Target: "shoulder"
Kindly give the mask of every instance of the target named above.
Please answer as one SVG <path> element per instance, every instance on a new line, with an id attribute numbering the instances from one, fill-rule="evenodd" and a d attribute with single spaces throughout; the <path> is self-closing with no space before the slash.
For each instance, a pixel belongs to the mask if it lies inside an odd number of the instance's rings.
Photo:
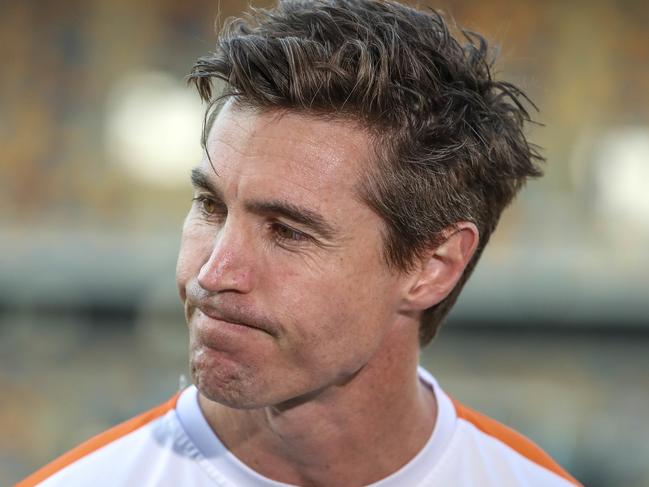
<path id="1" fill-rule="evenodd" d="M 439 454 L 438 459 L 430 470 L 423 485 L 478 485 L 486 487 L 563 487 L 580 486 L 581 484 L 568 473 L 535 443 L 519 433 L 495 420 L 464 405 L 447 394 L 428 371 L 421 367 L 418 371 L 420 379 L 431 387 L 436 397 L 438 406 L 437 421 L 432 440 L 436 441 Z"/>
<path id="2" fill-rule="evenodd" d="M 534 442 L 512 429 L 493 419 L 464 405 L 458 401 L 451 399 L 457 418 L 457 423 L 454 441 L 457 454 L 473 462 L 473 472 L 481 472 L 481 465 L 485 469 L 480 475 L 487 477 L 493 475 L 500 478 L 501 485 L 541 486 L 580 486 L 581 484 L 565 470 Z M 489 483 L 485 477 L 485 485 Z"/>
<path id="3" fill-rule="evenodd" d="M 89 469 L 94 476 L 103 470 L 105 474 L 110 474 L 111 470 L 115 468 L 116 455 L 134 454 L 133 447 L 139 445 L 140 449 L 149 447 L 153 448 L 155 441 L 154 427 L 170 412 L 175 409 L 180 392 L 167 401 L 88 440 L 43 467 L 16 485 L 16 487 L 28 487 L 43 484 L 48 485 L 50 480 L 63 477 L 69 472 L 75 471 L 77 475 L 83 477 L 83 472 Z M 75 483 L 82 483 L 84 478 L 75 478 Z"/>

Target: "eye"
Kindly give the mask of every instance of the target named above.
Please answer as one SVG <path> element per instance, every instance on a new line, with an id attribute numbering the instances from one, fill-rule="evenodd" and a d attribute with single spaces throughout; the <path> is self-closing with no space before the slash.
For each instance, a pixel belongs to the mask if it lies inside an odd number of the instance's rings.
<path id="1" fill-rule="evenodd" d="M 202 211 L 203 211 L 207 214 L 211 214 L 215 213 L 216 209 L 216 205 L 214 201 L 206 198 L 204 198 L 200 203 Z"/>
<path id="2" fill-rule="evenodd" d="M 279 223 L 275 223 L 271 226 L 275 234 L 278 239 L 283 241 L 298 242 L 309 240 L 309 236 L 303 233 L 293 229 L 285 225 Z"/>
<path id="3" fill-rule="evenodd" d="M 193 199 L 202 213 L 206 216 L 213 216 L 222 213 L 222 208 L 217 201 L 204 195 L 199 195 Z"/>

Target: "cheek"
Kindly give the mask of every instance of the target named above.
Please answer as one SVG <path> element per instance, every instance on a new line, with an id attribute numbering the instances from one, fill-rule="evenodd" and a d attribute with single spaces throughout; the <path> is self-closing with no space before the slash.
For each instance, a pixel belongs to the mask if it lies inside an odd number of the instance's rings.
<path id="1" fill-rule="evenodd" d="M 284 303 L 281 310 L 296 336 L 305 344 L 312 343 L 324 349 L 326 343 L 347 340 L 370 340 L 376 328 L 381 326 L 380 318 L 385 311 L 387 289 L 384 281 L 377 280 L 376 269 L 369 269 L 371 260 L 358 255 L 356 259 L 340 259 L 333 265 L 322 266 L 303 273 L 288 268 L 276 274 L 278 281 L 274 287 L 278 293 L 275 303 Z"/>

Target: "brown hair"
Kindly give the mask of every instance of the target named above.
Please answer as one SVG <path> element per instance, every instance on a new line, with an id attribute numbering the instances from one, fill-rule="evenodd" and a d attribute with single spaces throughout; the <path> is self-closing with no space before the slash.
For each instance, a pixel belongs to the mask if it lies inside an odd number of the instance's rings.
<path id="1" fill-rule="evenodd" d="M 423 345 L 432 339 L 472 271 L 503 211 L 528 177 L 542 175 L 537 163 L 542 160 L 535 146 L 527 142 L 523 132 L 524 124 L 531 121 L 525 103 L 533 106 L 525 94 L 513 84 L 492 79 L 491 69 L 493 62 L 484 37 L 464 30 L 465 46 L 451 35 L 446 21 L 438 11 L 422 12 L 391 1 L 363 0 L 281 0 L 274 9 L 252 9 L 246 19 L 229 19 L 220 34 L 215 52 L 198 60 L 189 76 L 204 100 L 210 102 L 202 142 L 221 100 L 233 96 L 238 104 L 265 110 L 279 109 L 353 120 L 369 130 L 377 142 L 375 167 L 360 190 L 364 200 L 386 221 L 385 250 L 387 264 L 406 271 L 432 246 L 438 243 L 442 230 L 462 221 L 474 222 L 480 233 L 479 247 L 459 282 L 447 298 L 423 313 L 419 336 Z M 222 95 L 212 97 L 212 81 L 216 78 L 226 82 Z"/>

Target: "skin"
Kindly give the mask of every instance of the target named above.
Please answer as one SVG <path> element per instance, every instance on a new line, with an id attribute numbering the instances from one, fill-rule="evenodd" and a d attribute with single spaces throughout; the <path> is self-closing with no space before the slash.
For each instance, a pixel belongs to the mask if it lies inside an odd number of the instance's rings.
<path id="1" fill-rule="evenodd" d="M 383 222 L 358 196 L 359 175 L 371 168 L 370 138 L 362 129 L 348 122 L 334 122 L 292 113 L 242 111 L 228 104 L 220 113 L 208 135 L 207 156 L 194 171 L 195 199 L 184 224 L 176 278 L 188 323 L 190 339 L 190 365 L 202 409 L 210 426 L 232 453 L 259 473 L 275 480 L 298 485 L 364 485 L 376 481 L 399 469 L 423 447 L 433 430 L 437 407 L 433 393 L 417 379 L 419 317 L 422 310 L 440 301 L 451 291 L 475 249 L 478 236 L 474 225 L 462 222 L 447 232 L 445 243 L 433 249 L 410 274 L 388 268 L 383 255 Z"/>

